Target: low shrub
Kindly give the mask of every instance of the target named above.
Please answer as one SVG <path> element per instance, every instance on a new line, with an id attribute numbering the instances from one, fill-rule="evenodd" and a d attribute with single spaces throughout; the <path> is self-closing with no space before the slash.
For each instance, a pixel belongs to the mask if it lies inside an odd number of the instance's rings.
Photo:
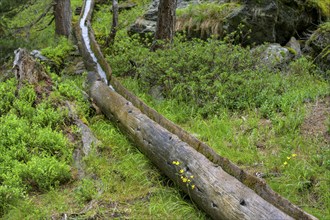
<path id="1" fill-rule="evenodd" d="M 58 73 L 64 66 L 66 62 L 66 59 L 69 55 L 71 51 L 73 51 L 74 48 L 72 43 L 67 39 L 65 37 L 61 37 L 58 41 L 58 43 L 56 47 L 51 46 L 43 49 L 41 50 L 42 54 L 51 60 L 54 64 L 55 65 L 51 65 L 52 72 L 53 71 L 54 71 Z"/>
<path id="2" fill-rule="evenodd" d="M 75 195 L 78 200 L 84 203 L 87 202 L 91 201 L 97 194 L 97 190 L 93 181 L 93 180 L 85 178 L 80 183 L 80 184 L 75 191 Z"/>
<path id="3" fill-rule="evenodd" d="M 51 189 L 61 184 L 65 183 L 71 179 L 70 166 L 63 162 L 59 161 L 53 157 L 47 157 L 33 156 L 30 161 L 25 164 L 21 165 L 21 169 L 19 175 L 22 180 L 23 184 L 30 190 L 39 191 L 43 192 Z"/>
<path id="4" fill-rule="evenodd" d="M 223 108 L 234 110 L 243 111 L 249 109 L 259 108 L 265 117 L 270 117 L 273 112 L 285 112 L 286 103 L 292 103 L 289 105 L 293 108 L 295 103 L 300 103 L 305 99 L 309 98 L 314 99 L 318 94 L 327 94 L 327 84 L 313 76 L 316 68 L 315 65 L 304 57 L 290 64 L 287 71 L 268 67 L 261 60 L 259 55 L 263 48 L 251 52 L 249 48 L 244 48 L 240 46 L 224 44 L 220 41 L 212 40 L 208 42 L 197 40 L 187 42 L 177 41 L 172 48 L 167 50 L 159 50 L 154 53 L 147 56 L 142 64 L 136 69 L 141 78 L 140 82 L 143 88 L 151 88 L 156 87 L 161 88 L 161 92 L 165 97 L 172 98 L 196 107 L 200 113 L 206 116 L 209 114 L 217 114 L 217 110 Z M 300 92 L 297 98 L 297 91 L 303 91 L 302 88 L 308 88 L 307 92 Z"/>
<path id="5" fill-rule="evenodd" d="M 4 82 L 0 82 L 0 95 L 1 99 L 0 106 L 0 115 L 4 115 L 5 114 L 10 110 L 15 99 L 15 93 L 17 84 L 17 80 L 13 78 L 12 78 Z"/>
<path id="6" fill-rule="evenodd" d="M 58 97 L 52 100 L 51 96 L 42 100 L 37 100 L 37 96 L 34 85 L 24 84 L 17 90 L 17 82 L 13 77 L 4 82 L 0 82 L 0 94 L 2 98 L 0 101 L 0 202 L 0 216 L 6 213 L 18 201 L 24 199 L 26 194 L 31 191 L 44 192 L 56 187 L 61 184 L 65 183 L 71 179 L 71 174 L 70 165 L 72 158 L 72 145 L 59 128 L 63 128 L 64 122 L 68 116 L 68 112 L 61 107 L 61 94 L 54 88 Z"/>

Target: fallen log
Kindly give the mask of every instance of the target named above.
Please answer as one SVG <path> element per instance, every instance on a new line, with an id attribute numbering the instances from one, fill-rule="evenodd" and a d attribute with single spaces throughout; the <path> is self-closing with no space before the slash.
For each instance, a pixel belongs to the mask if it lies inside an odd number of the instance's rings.
<path id="1" fill-rule="evenodd" d="M 211 162 L 203 155 L 173 134 L 149 118 L 124 98 L 116 92 L 110 89 L 106 84 L 95 77 L 95 73 L 90 72 L 89 81 L 90 86 L 89 93 L 91 98 L 106 116 L 117 124 L 120 129 L 126 134 L 139 149 L 143 153 L 163 172 L 191 197 L 193 201 L 214 219 L 294 219 L 260 197 L 254 191 L 247 187 L 235 178 L 226 173 L 221 167 Z"/>
<path id="2" fill-rule="evenodd" d="M 249 174 L 228 160 L 215 153 L 214 150 L 167 119 L 151 108 L 121 85 L 119 81 L 112 77 L 110 82 L 116 91 L 118 96 L 114 95 L 109 95 L 106 89 L 99 85 L 100 79 L 97 75 L 91 76 L 90 74 L 89 80 L 91 97 L 106 115 L 112 120 L 118 123 L 120 128 L 138 145 L 139 149 L 143 152 L 167 175 L 181 186 L 191 197 L 196 203 L 214 218 L 228 218 L 232 219 L 237 218 L 263 218 L 272 219 L 276 217 L 277 213 L 282 213 L 284 218 L 309 219 L 316 219 L 315 217 L 305 212 L 272 190 L 263 180 Z M 171 141 L 162 143 L 166 140 L 162 128 L 167 132 L 165 136 L 178 138 L 179 142 L 175 141 L 176 147 L 181 149 L 182 146 L 190 147 L 196 154 L 200 154 L 205 157 L 201 161 L 207 160 L 206 164 L 211 163 L 210 167 L 218 169 L 225 173 L 215 177 L 213 172 L 209 173 L 214 179 L 201 178 L 210 182 L 200 182 L 187 178 L 186 174 L 194 173 L 194 177 L 203 171 L 195 162 L 190 161 L 199 158 L 199 156 L 193 157 L 188 161 L 189 157 L 183 157 L 187 160 L 178 161 L 182 157 L 181 153 L 187 154 L 178 150 L 176 154 L 172 154 L 175 150 L 165 146 L 174 144 Z M 247 200 L 240 196 L 241 191 L 235 191 L 236 182 L 232 182 L 233 188 L 226 188 L 226 186 L 219 191 L 215 189 L 210 189 L 214 194 L 207 194 L 208 198 L 200 198 L 201 194 L 195 193 L 194 189 L 201 191 L 205 194 L 198 185 L 208 184 L 210 188 L 220 186 L 210 186 L 214 184 L 224 184 L 228 183 L 226 174 L 230 177 L 231 182 L 233 177 L 241 184 L 238 188 L 242 187 L 249 192 L 249 196 L 256 198 L 260 198 L 262 202 L 251 203 L 252 200 Z M 109 77 L 111 74 L 111 69 L 104 58 L 96 41 L 92 31 L 89 33 L 91 46 L 94 53 L 103 68 Z M 241 214 L 242 208 L 240 206 L 244 206 L 247 213 L 252 212 L 247 206 L 257 206 L 266 204 L 274 207 L 274 212 L 268 212 L 268 215 L 250 216 Z M 216 209 L 217 205 L 225 206 L 222 202 L 212 198 L 218 196 L 236 193 L 236 197 L 227 200 L 227 208 Z M 76 34 L 81 51 L 83 56 L 90 60 L 88 53 L 81 40 L 81 31 L 79 27 L 76 27 Z M 144 117 L 148 117 L 148 123 L 156 123 L 155 127 L 147 129 L 141 132 L 142 125 L 137 125 L 136 119 L 141 123 L 145 123 Z M 185 167 L 178 167 L 176 165 L 174 170 L 167 167 L 171 165 L 171 160 L 181 164 L 185 164 Z M 137 115 L 129 113 L 129 117 L 115 111 L 129 112 L 134 107 L 134 112 L 141 112 Z M 122 102 L 129 103 L 126 108 L 118 108 L 114 105 Z M 237 209 L 234 215 L 230 215 L 231 211 L 227 210 L 229 205 L 233 209 Z M 180 181 L 182 176 L 186 181 L 190 180 L 188 186 Z M 140 134 L 144 134 L 142 141 L 138 139 Z M 211 208 L 203 203 L 214 204 Z M 87 17 L 91 19 L 92 8 Z M 155 133 L 153 129 L 157 128 L 162 129 Z M 90 62 L 86 62 L 87 66 L 93 67 Z M 157 137 L 156 140 L 148 141 L 152 137 Z M 132 114 L 139 118 L 132 120 Z M 154 155 L 156 152 L 165 154 L 163 155 Z M 167 162 L 165 164 L 160 163 L 161 159 Z M 88 21 L 87 23 L 90 30 L 92 30 Z M 237 203 L 238 197 L 240 202 L 238 207 Z M 128 100 L 120 101 L 123 97 Z M 230 214 L 224 214 L 221 212 L 227 212 Z M 151 144 L 155 145 L 152 149 L 151 145 Z M 184 174 L 179 171 L 183 170 Z M 157 132 L 158 136 L 154 136 Z M 186 168 L 182 169 L 176 170 L 179 168 Z M 213 213 L 217 211 L 221 213 Z M 175 174 L 173 178 L 173 171 Z M 180 177 L 180 179 L 174 179 Z"/>

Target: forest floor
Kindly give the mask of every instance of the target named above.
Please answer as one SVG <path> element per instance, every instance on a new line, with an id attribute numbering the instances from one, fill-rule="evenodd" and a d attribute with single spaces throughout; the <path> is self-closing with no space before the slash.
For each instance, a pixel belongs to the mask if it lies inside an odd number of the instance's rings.
<path id="1" fill-rule="evenodd" d="M 329 118 L 330 114 L 330 96 L 327 96 L 322 99 L 316 101 L 316 102 L 308 104 L 307 107 L 307 115 L 301 127 L 301 133 L 306 136 L 316 137 L 319 136 L 324 136 L 324 140 L 329 144 L 330 144 L 330 135 L 328 131 L 327 123 L 326 123 Z"/>

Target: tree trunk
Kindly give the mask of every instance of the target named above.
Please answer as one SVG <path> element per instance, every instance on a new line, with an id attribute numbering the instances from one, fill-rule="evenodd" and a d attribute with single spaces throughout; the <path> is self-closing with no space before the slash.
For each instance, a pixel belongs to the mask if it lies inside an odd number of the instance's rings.
<path id="1" fill-rule="evenodd" d="M 72 15 L 71 10 L 71 5 L 70 0 L 55 0 L 54 8 L 55 24 L 55 34 L 59 36 L 63 36 L 67 37 L 67 38 L 71 36 L 71 19 Z"/>
<path id="2" fill-rule="evenodd" d="M 107 46 L 113 45 L 113 43 L 114 43 L 117 30 L 118 22 L 118 13 L 119 9 L 117 0 L 112 0 L 112 11 L 113 15 L 111 31 L 107 40 Z"/>
<path id="3" fill-rule="evenodd" d="M 158 14 L 156 31 L 155 36 L 155 40 L 152 45 L 151 50 L 154 51 L 157 49 L 164 47 L 164 44 L 172 43 L 175 31 L 176 14 L 176 10 L 177 0 L 160 0 L 160 2 L 158 8 Z M 159 41 L 163 41 L 164 42 L 159 42 Z"/>

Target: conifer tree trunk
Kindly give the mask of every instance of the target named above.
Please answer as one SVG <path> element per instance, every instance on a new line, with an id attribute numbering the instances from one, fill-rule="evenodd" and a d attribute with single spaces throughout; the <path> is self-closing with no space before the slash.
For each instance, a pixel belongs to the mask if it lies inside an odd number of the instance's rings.
<path id="1" fill-rule="evenodd" d="M 113 15 L 111 31 L 108 38 L 106 43 L 108 47 L 114 43 L 117 30 L 118 22 L 118 13 L 119 9 L 118 2 L 117 0 L 112 0 L 112 11 Z"/>
<path id="2" fill-rule="evenodd" d="M 156 41 L 160 40 L 165 42 L 162 42 L 166 44 L 172 42 L 174 36 L 175 30 L 176 14 L 176 10 L 177 0 L 160 0 L 160 1 L 158 9 L 157 28 L 156 26 L 155 40 L 151 48 L 152 51 L 156 51 L 155 50 L 163 47 L 162 43 Z"/>
<path id="3" fill-rule="evenodd" d="M 71 19 L 72 15 L 71 10 L 71 5 L 70 0 L 55 0 L 54 5 L 55 26 L 55 34 L 59 36 L 61 36 L 70 37 L 71 33 Z"/>

